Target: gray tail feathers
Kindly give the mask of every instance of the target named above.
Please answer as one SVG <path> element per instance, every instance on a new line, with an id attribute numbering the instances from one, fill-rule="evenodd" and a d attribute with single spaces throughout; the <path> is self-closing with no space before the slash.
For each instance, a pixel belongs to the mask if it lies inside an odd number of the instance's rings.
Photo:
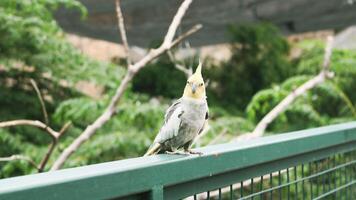
<path id="1" fill-rule="evenodd" d="M 157 154 L 161 149 L 161 144 L 157 143 L 156 143 L 152 145 L 145 154 L 144 156 L 148 156 Z"/>

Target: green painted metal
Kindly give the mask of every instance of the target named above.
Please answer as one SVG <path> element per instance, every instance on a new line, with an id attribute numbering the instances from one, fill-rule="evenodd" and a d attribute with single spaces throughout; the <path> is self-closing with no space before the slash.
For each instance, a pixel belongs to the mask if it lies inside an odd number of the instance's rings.
<path id="1" fill-rule="evenodd" d="M 157 185 L 153 187 L 151 193 L 150 199 L 155 200 L 162 200 L 164 199 L 163 194 L 163 186 L 161 185 Z"/>
<path id="2" fill-rule="evenodd" d="M 259 176 L 262 174 L 267 174 L 270 172 L 276 171 L 300 164 L 305 162 L 314 161 L 324 158 L 329 155 L 333 155 L 338 153 L 347 152 L 355 149 L 356 145 L 356 142 L 352 142 L 344 145 L 333 146 L 333 147 L 319 151 L 312 152 L 296 156 L 294 156 L 284 159 L 266 163 L 256 166 L 229 172 L 188 182 L 183 183 L 178 185 L 171 186 L 166 188 L 166 193 L 170 195 L 164 195 L 168 199 L 177 199 L 186 196 L 195 192 L 198 193 L 207 190 L 212 190 L 215 188 L 221 187 L 231 182 L 236 182 L 239 180 L 244 180 L 253 177 Z M 319 177 L 323 175 L 329 175 L 330 172 L 337 172 L 335 171 L 344 166 L 342 164 L 335 168 L 326 169 L 322 172 L 315 173 L 310 176 L 306 176 L 303 178 L 295 176 L 295 181 L 291 182 L 287 177 L 288 184 L 280 184 L 272 189 L 266 190 L 271 192 L 271 196 L 273 190 L 280 189 L 286 186 L 288 187 L 294 184 L 298 192 L 298 186 L 296 183 L 302 182 L 302 184 L 309 179 L 314 179 Z M 246 196 L 240 199 L 249 199 L 252 197 L 263 193 L 257 192 L 252 195 Z M 305 198 L 304 185 L 303 187 L 303 191 L 299 190 Z M 314 188 L 312 184 L 308 183 L 310 188 Z M 355 166 L 356 161 L 350 163 Z M 294 174 L 297 174 L 295 170 Z M 270 184 L 271 188 L 272 186 L 271 182 Z M 284 198 L 278 198 L 281 199 L 286 199 Z M 272 178 L 269 180 L 272 181 Z"/>
<path id="3" fill-rule="evenodd" d="M 260 138 L 246 142 L 230 143 L 205 147 L 198 150 L 205 154 L 201 156 L 161 155 L 123 160 L 75 168 L 0 180 L 0 200 L 7 199 L 106 199 L 112 198 L 123 199 L 179 199 L 202 192 L 210 191 L 235 184 L 256 177 L 258 177 L 278 171 L 308 163 L 332 156 L 338 153 L 348 152 L 356 149 L 356 122 L 342 124 L 294 132 Z M 300 188 L 299 192 L 306 190 L 302 185 L 314 186 L 304 180 L 294 187 L 288 184 L 288 188 Z M 334 191 L 339 191 L 342 186 L 351 191 L 353 178 L 339 187 L 335 187 Z M 252 188 L 258 195 L 262 195 L 256 182 Z M 330 174 L 326 174 L 325 179 L 329 180 Z M 307 172 L 302 173 L 307 177 Z M 241 191 L 246 189 L 240 187 Z M 231 192 L 231 196 L 236 195 Z M 349 169 L 348 173 L 353 172 Z"/>

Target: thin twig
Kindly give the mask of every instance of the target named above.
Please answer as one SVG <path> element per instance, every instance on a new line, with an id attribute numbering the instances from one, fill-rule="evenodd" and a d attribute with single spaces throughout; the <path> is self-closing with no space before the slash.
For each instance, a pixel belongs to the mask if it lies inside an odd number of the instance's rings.
<path id="1" fill-rule="evenodd" d="M 331 55 L 332 55 L 333 41 L 333 36 L 328 36 L 327 39 L 327 44 L 325 48 L 325 50 L 323 62 L 322 71 L 328 71 L 330 67 Z"/>
<path id="2" fill-rule="evenodd" d="M 263 118 L 257 125 L 252 133 L 242 135 L 237 138 L 237 140 L 247 140 L 259 137 L 263 135 L 266 129 L 271 122 L 287 109 L 288 106 L 294 102 L 294 100 L 309 90 L 324 82 L 328 78 L 333 78 L 333 73 L 329 71 L 329 67 L 332 53 L 332 47 L 333 39 L 330 35 L 327 44 L 325 48 L 325 52 L 324 61 L 320 73 L 316 76 L 303 84 L 293 91 L 287 96 L 276 106 L 267 114 Z"/>
<path id="3" fill-rule="evenodd" d="M 62 136 L 71 125 L 71 122 L 67 122 L 61 129 L 58 133 L 58 138 L 52 137 L 52 143 L 50 144 L 48 149 L 45 155 L 41 161 L 39 166 L 38 168 L 39 172 L 43 172 L 44 169 L 54 149 L 58 143 L 59 137 Z"/>
<path id="4" fill-rule="evenodd" d="M 13 155 L 9 157 L 0 157 L 0 162 L 6 162 L 18 160 L 23 160 L 27 162 L 37 169 L 38 171 L 39 169 L 34 161 L 30 158 L 26 156 L 22 155 Z"/>
<path id="5" fill-rule="evenodd" d="M 50 144 L 46 154 L 45 155 L 40 163 L 38 167 L 37 167 L 35 162 L 29 158 L 20 155 L 16 155 L 9 157 L 6 158 L 9 159 L 19 159 L 26 160 L 29 162 L 38 169 L 39 172 L 42 172 L 58 142 L 60 136 L 70 127 L 71 123 L 69 122 L 68 122 L 63 126 L 59 132 L 53 130 L 49 125 L 48 115 L 44 101 L 40 91 L 36 83 L 33 79 L 30 79 L 30 81 L 37 94 L 38 98 L 40 102 L 45 120 L 45 123 L 35 120 L 28 120 L 24 119 L 1 122 L 0 123 L 0 128 L 10 127 L 15 126 L 31 126 L 39 128 L 43 130 L 50 135 L 52 139 L 52 143 Z M 5 157 L 4 160 L 6 160 Z"/>
<path id="6" fill-rule="evenodd" d="M 186 67 L 183 65 L 179 64 L 174 55 L 171 51 L 167 51 L 167 53 L 170 59 L 178 70 L 182 71 L 186 76 L 186 77 L 190 77 L 193 73 L 193 71 L 191 67 L 190 68 Z M 194 26 L 186 32 L 178 37 L 173 43 L 173 46 L 177 45 L 174 43 L 178 43 L 180 42 L 186 37 L 196 32 L 202 28 L 203 26 L 200 24 L 198 24 Z M 189 43 L 187 43 L 189 45 L 189 49 L 190 47 Z"/>
<path id="7" fill-rule="evenodd" d="M 173 40 L 175 33 L 192 0 L 184 0 L 173 19 L 171 24 L 168 30 L 163 42 L 159 48 L 155 49 L 151 49 L 142 59 L 135 63 L 129 66 L 127 72 L 116 91 L 110 102 L 110 103 L 103 113 L 91 124 L 87 126 L 80 136 L 75 139 L 62 153 L 54 163 L 50 170 L 56 170 L 62 167 L 66 160 L 86 141 L 100 128 L 107 122 L 109 121 L 116 112 L 116 107 L 127 88 L 129 83 L 133 78 L 139 70 L 146 66 L 146 64 L 150 62 L 160 55 L 162 54 L 199 29 L 196 25 L 193 30 L 191 29 L 179 37 L 177 39 Z"/>
<path id="8" fill-rule="evenodd" d="M 338 85 L 334 83 L 331 83 L 331 87 L 332 86 L 334 91 L 339 95 L 341 99 L 345 102 L 346 106 L 347 106 L 354 117 L 355 119 L 356 117 L 356 108 L 353 104 L 351 100 Z"/>
<path id="9" fill-rule="evenodd" d="M 203 25 L 201 24 L 197 24 L 191 28 L 187 31 L 179 36 L 178 37 L 178 38 L 173 41 L 171 45 L 171 47 L 175 46 L 189 36 L 193 34 L 203 28 Z"/>
<path id="10" fill-rule="evenodd" d="M 19 120 L 14 120 L 10 121 L 0 122 L 0 128 L 2 128 L 14 126 L 18 126 L 22 125 L 27 126 L 33 126 L 41 129 L 48 133 L 51 137 L 59 138 L 59 133 L 55 131 L 51 128 L 47 126 L 47 125 L 40 121 L 34 120 L 29 120 L 21 119 Z"/>
<path id="11" fill-rule="evenodd" d="M 45 124 L 48 125 L 49 125 L 48 115 L 46 107 L 41 93 L 38 87 L 36 82 L 32 79 L 30 79 L 30 81 L 33 87 L 36 92 L 41 105 L 42 111 L 44 116 Z"/>
<path id="12" fill-rule="evenodd" d="M 175 35 L 177 29 L 180 24 L 182 19 L 189 7 L 192 2 L 192 0 L 184 0 L 182 4 L 180 6 L 169 27 L 166 35 L 163 42 L 162 46 L 164 46 L 169 47 L 171 44 Z"/>
<path id="13" fill-rule="evenodd" d="M 72 124 L 70 121 L 68 122 L 60 129 L 59 134 L 59 138 L 61 136 L 69 129 Z"/>
<path id="14" fill-rule="evenodd" d="M 177 60 L 175 58 L 172 52 L 171 51 L 167 51 L 168 56 L 173 64 L 174 64 L 175 68 L 184 73 L 186 77 L 190 77 L 192 74 L 192 68 L 188 68 L 183 65 L 179 64 Z"/>
<path id="15" fill-rule="evenodd" d="M 223 139 L 223 137 L 228 131 L 227 127 L 226 129 L 225 127 L 215 138 L 214 136 L 214 139 L 210 141 L 207 145 L 208 146 L 214 144 L 220 140 L 222 137 Z"/>
<path id="16" fill-rule="evenodd" d="M 131 61 L 130 52 L 129 46 L 127 38 L 126 31 L 124 23 L 124 20 L 120 4 L 120 0 L 117 0 L 115 1 L 116 5 L 116 10 L 118 22 L 118 27 L 120 32 L 121 38 L 124 48 L 126 55 L 127 66 L 129 66 L 131 65 Z"/>
<path id="17" fill-rule="evenodd" d="M 68 128 L 70 127 L 71 123 L 69 122 L 66 123 L 59 132 L 55 131 L 51 128 L 42 122 L 34 120 L 25 120 L 21 119 L 23 120 L 14 120 L 10 121 L 0 122 L 0 128 L 10 127 L 15 126 L 31 126 L 39 128 L 43 130 L 51 136 L 52 140 L 51 144 L 50 144 L 46 154 L 45 155 L 41 161 L 38 167 L 36 165 L 36 170 L 37 168 L 39 172 L 42 172 L 48 161 L 53 151 L 56 146 L 61 135 L 63 135 Z M 19 156 L 15 156 L 16 159 Z"/>

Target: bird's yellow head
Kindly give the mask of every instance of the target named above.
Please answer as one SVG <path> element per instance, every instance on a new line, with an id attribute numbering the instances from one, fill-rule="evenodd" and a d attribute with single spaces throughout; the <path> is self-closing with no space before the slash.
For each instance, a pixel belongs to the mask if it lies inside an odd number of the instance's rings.
<path id="1" fill-rule="evenodd" d="M 199 60 L 199 64 L 194 74 L 188 78 L 187 83 L 184 90 L 183 97 L 189 97 L 195 99 L 201 99 L 206 98 L 205 87 L 204 81 L 202 76 L 201 71 L 202 65 L 200 61 Z"/>

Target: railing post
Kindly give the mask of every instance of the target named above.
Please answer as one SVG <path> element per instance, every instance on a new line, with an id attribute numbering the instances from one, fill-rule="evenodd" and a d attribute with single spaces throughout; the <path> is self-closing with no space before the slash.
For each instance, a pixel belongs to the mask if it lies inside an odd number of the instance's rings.
<path id="1" fill-rule="evenodd" d="M 164 199 L 163 194 L 163 186 L 161 185 L 157 185 L 153 187 L 151 191 L 150 198 L 152 200 L 162 200 Z"/>

